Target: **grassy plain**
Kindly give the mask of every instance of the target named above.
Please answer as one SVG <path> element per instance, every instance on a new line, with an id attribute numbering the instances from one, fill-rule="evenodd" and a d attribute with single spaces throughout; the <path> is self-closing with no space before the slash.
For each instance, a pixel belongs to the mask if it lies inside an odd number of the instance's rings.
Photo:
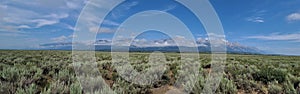
<path id="1" fill-rule="evenodd" d="M 2 50 L 0 53 L 0 94 L 40 94 L 84 94 L 88 93 L 81 90 L 80 84 L 76 77 L 72 62 L 72 51 L 22 51 Z M 300 57 L 294 56 L 278 56 L 256 55 L 248 55 L 228 54 L 223 77 L 221 80 L 220 84 L 216 91 L 217 94 L 242 94 L 246 93 L 261 94 L 300 94 Z M 173 62 L 168 64 L 169 68 L 164 73 L 159 81 L 156 82 L 152 85 L 145 85 L 143 86 L 131 83 L 123 79 L 118 74 L 116 70 L 112 67 L 111 56 L 109 52 L 96 52 L 96 56 L 99 70 L 107 84 L 118 93 L 123 94 L 162 94 L 171 89 L 175 82 L 180 65 L 180 53 L 165 53 L 168 62 Z M 192 94 L 199 94 L 204 86 L 206 77 L 210 71 L 210 60 L 211 62 L 210 54 L 200 54 L 201 66 L 200 70 L 203 74 L 199 76 L 194 88 Z M 131 64 L 137 71 L 141 71 L 147 68 L 147 64 L 150 53 L 130 53 L 130 58 L 138 61 Z M 93 93 L 103 93 L 103 91 L 96 91 Z"/>

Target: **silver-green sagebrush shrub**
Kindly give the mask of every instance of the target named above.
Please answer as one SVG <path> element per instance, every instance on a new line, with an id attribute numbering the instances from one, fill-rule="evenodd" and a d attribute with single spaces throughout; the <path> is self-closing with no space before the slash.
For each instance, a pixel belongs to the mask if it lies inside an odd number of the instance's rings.
<path id="1" fill-rule="evenodd" d="M 277 81 L 275 81 L 268 84 L 268 90 L 269 94 L 281 94 L 283 92 L 283 88 L 280 86 L 279 85 Z"/>
<path id="2" fill-rule="evenodd" d="M 37 92 L 38 87 L 34 84 L 29 85 L 31 86 L 25 88 L 25 89 L 22 88 L 18 88 L 16 92 L 16 94 L 36 94 Z"/>
<path id="3" fill-rule="evenodd" d="M 21 74 L 20 76 L 20 72 L 18 68 L 13 67 L 11 68 L 7 68 L 3 69 L 0 73 L 2 79 L 6 80 L 11 82 L 19 80 L 17 79 L 20 78 Z"/>
<path id="4" fill-rule="evenodd" d="M 226 78 L 222 78 L 220 83 L 219 86 L 219 87 L 216 92 L 218 93 L 219 91 L 219 93 L 230 94 L 236 94 L 237 93 L 237 89 L 233 81 Z"/>
<path id="5" fill-rule="evenodd" d="M 82 90 L 81 86 L 79 82 L 73 82 L 75 83 L 71 84 L 70 89 L 70 94 L 82 94 Z"/>
<path id="6" fill-rule="evenodd" d="M 68 87 L 64 82 L 60 81 L 57 81 L 50 83 L 50 85 L 48 89 L 51 89 L 48 91 L 51 91 L 51 93 L 68 93 L 69 92 L 69 88 Z"/>
<path id="7" fill-rule="evenodd" d="M 293 84 L 289 81 L 286 81 L 283 85 L 284 89 L 284 93 L 287 94 L 297 94 Z"/>

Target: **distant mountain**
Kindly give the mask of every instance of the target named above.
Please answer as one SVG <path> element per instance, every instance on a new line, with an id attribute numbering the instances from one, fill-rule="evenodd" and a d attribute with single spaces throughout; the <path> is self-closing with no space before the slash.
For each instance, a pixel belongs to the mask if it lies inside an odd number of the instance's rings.
<path id="1" fill-rule="evenodd" d="M 192 49 L 198 48 L 198 52 L 210 53 L 211 51 L 211 45 L 208 39 L 196 39 L 197 47 L 193 46 L 186 45 L 182 45 L 176 46 L 174 41 L 171 39 L 160 39 L 162 40 L 144 41 L 139 40 L 133 41 L 130 46 L 118 45 L 113 45 L 114 48 L 113 51 L 122 51 L 141 52 L 151 52 L 155 51 L 168 52 L 180 52 L 179 48 L 180 48 L 182 52 L 190 52 L 195 51 L 190 49 Z M 262 54 L 265 52 L 254 47 L 250 47 L 241 45 L 238 43 L 232 43 L 224 40 L 222 41 L 226 43 L 226 47 L 227 53 L 231 53 L 248 54 Z M 39 49 L 50 50 L 72 50 L 72 43 L 70 42 L 66 42 L 64 43 L 54 43 L 40 44 L 41 48 Z M 112 40 L 108 40 L 100 39 L 102 40 L 98 40 L 91 45 L 95 45 L 95 50 L 98 51 L 111 51 L 112 44 Z M 123 39 L 121 43 L 125 42 Z"/>

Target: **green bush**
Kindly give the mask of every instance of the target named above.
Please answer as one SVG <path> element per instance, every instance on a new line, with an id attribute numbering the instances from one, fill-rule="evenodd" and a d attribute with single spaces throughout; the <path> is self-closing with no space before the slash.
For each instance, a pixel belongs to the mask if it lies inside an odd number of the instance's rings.
<path id="1" fill-rule="evenodd" d="M 0 72 L 1 79 L 12 82 L 15 81 L 17 81 L 20 77 L 21 76 L 20 73 L 19 69 L 14 67 L 10 68 L 6 68 Z"/>
<path id="2" fill-rule="evenodd" d="M 284 71 L 279 69 L 269 68 L 265 68 L 263 69 L 262 69 L 259 71 L 251 75 L 253 75 L 253 76 L 256 81 L 261 81 L 265 83 L 266 84 L 269 82 L 277 80 L 275 81 L 278 81 L 280 83 L 285 82 L 283 81 L 287 81 L 286 80 L 287 73 Z"/>
<path id="3" fill-rule="evenodd" d="M 37 88 L 38 88 L 35 84 L 31 84 L 30 86 L 24 89 L 22 88 L 18 88 L 16 92 L 16 94 L 36 94 L 37 92 Z"/>
<path id="4" fill-rule="evenodd" d="M 195 94 L 199 94 L 204 92 L 202 91 L 204 87 L 205 81 L 205 79 L 203 75 L 200 75 L 198 78 L 198 80 L 194 86 L 194 90 L 193 93 Z"/>
<path id="5" fill-rule="evenodd" d="M 269 94 L 282 94 L 283 89 L 282 88 L 282 87 L 277 84 L 279 83 L 275 83 L 273 82 L 268 85 L 268 90 Z"/>
<path id="6" fill-rule="evenodd" d="M 70 86 L 70 94 L 82 94 L 82 90 L 80 84 L 81 83 L 76 82 L 74 83 Z"/>
<path id="7" fill-rule="evenodd" d="M 283 85 L 285 94 L 297 94 L 295 89 L 293 85 L 290 81 L 286 81 Z"/>
<path id="8" fill-rule="evenodd" d="M 50 84 L 50 85 L 48 89 L 49 90 L 45 89 L 47 90 L 44 90 L 49 92 L 50 91 L 52 93 L 58 94 L 59 93 L 68 93 L 69 92 L 69 88 L 68 87 L 64 82 L 60 81 L 56 81 L 51 83 Z"/>
<path id="9" fill-rule="evenodd" d="M 228 78 L 222 78 L 220 84 L 219 83 L 219 87 L 216 92 L 216 93 L 229 94 L 237 94 L 237 88 L 232 80 L 226 79 Z"/>

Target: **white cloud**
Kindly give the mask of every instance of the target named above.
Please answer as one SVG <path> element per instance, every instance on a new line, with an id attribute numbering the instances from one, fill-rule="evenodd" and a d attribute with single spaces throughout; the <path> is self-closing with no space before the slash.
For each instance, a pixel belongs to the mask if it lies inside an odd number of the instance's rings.
<path id="1" fill-rule="evenodd" d="M 250 11 L 252 14 L 252 16 L 246 18 L 245 20 L 250 22 L 259 23 L 264 23 L 265 21 L 264 17 L 262 17 L 266 14 L 267 10 L 262 10 L 256 9 L 252 11 Z"/>
<path id="2" fill-rule="evenodd" d="M 245 37 L 248 38 L 255 39 L 268 40 L 283 41 L 289 41 L 300 42 L 300 33 L 287 34 L 283 34 L 275 33 L 274 34 L 266 35 L 253 36 Z"/>
<path id="3" fill-rule="evenodd" d="M 111 33 L 117 30 L 115 29 L 117 28 L 113 28 L 103 27 L 100 28 L 96 26 L 94 27 L 90 27 L 89 30 L 90 32 L 97 33 Z"/>
<path id="4" fill-rule="evenodd" d="M 42 0 L 42 1 L 38 0 L 34 0 L 30 2 L 25 2 L 21 0 L 5 0 L 1 2 L 0 7 L 0 13 L 5 13 L 0 15 L 1 19 L 0 20 L 1 24 L 0 22 L 1 31 L 11 32 L 14 31 L 18 31 L 23 28 L 30 29 L 39 28 L 48 25 L 53 25 L 60 22 L 61 19 L 68 18 L 69 14 L 70 8 L 67 7 L 65 1 L 63 0 L 46 1 Z M 72 1 L 68 0 L 68 3 Z M 24 7 L 26 8 L 21 8 L 20 6 Z M 74 0 L 77 1 L 82 1 L 80 0 Z M 80 2 L 76 2 L 74 3 L 78 3 Z"/>
<path id="5" fill-rule="evenodd" d="M 183 46 L 194 47 L 198 45 L 191 40 L 185 38 L 184 36 L 176 35 L 173 39 L 176 43 L 176 45 Z"/>
<path id="6" fill-rule="evenodd" d="M 168 6 L 166 7 L 168 8 L 161 10 L 165 12 L 175 9 L 177 6 L 178 5 L 170 5 Z"/>
<path id="7" fill-rule="evenodd" d="M 65 24 L 66 28 L 74 31 L 75 29 L 75 27 L 68 24 Z"/>
<path id="8" fill-rule="evenodd" d="M 88 4 L 92 6 L 101 9 L 99 8 L 104 9 L 109 9 L 112 5 L 113 3 L 111 1 L 103 0 L 85 0 L 84 3 L 84 4 Z"/>
<path id="9" fill-rule="evenodd" d="M 30 22 L 36 23 L 36 24 L 35 28 L 39 28 L 43 26 L 56 24 L 56 23 L 60 22 L 57 20 L 53 20 L 39 19 L 35 19 Z"/>
<path id="10" fill-rule="evenodd" d="M 25 28 L 27 29 L 32 28 L 30 26 L 26 25 L 21 25 L 17 27 L 20 28 Z"/>
<path id="11" fill-rule="evenodd" d="M 264 23 L 264 21 L 265 23 L 264 18 L 260 17 L 250 17 L 245 19 L 248 21 L 258 23 Z"/>
<path id="12" fill-rule="evenodd" d="M 132 2 L 129 2 L 124 4 L 120 6 L 121 7 L 114 10 L 110 12 L 113 14 L 111 16 L 115 19 L 119 18 L 120 17 L 121 17 L 126 14 L 128 10 L 137 5 L 139 3 L 136 1 Z"/>
<path id="13" fill-rule="evenodd" d="M 80 1 L 78 0 L 75 0 L 71 1 L 73 0 L 70 0 L 66 1 L 66 6 L 71 9 L 76 9 L 81 8 L 80 2 L 79 4 Z M 77 2 L 76 3 L 76 1 L 77 1 Z M 79 2 L 78 2 L 78 1 L 79 1 Z"/>
<path id="14" fill-rule="evenodd" d="M 72 34 L 67 37 L 71 38 L 76 38 L 78 36 L 76 35 Z"/>
<path id="15" fill-rule="evenodd" d="M 121 36 L 121 37 L 119 36 L 112 40 L 113 42 L 112 46 L 113 45 L 118 46 L 126 46 L 133 45 L 139 47 L 156 47 L 173 46 L 180 46 L 193 47 L 200 46 L 196 43 L 194 43 L 194 41 L 188 39 L 183 36 L 177 35 L 175 36 L 171 39 L 172 38 L 165 38 L 154 40 L 148 40 L 143 38 L 139 39 L 133 39 L 133 38 L 129 36 L 127 37 Z M 195 42 L 197 41 L 196 39 Z"/>
<path id="16" fill-rule="evenodd" d="M 82 17 L 81 21 L 84 22 L 85 22 L 85 26 L 89 32 L 92 32 L 97 33 L 95 32 L 102 33 L 110 33 L 116 31 L 117 27 L 121 24 L 119 23 L 109 19 L 117 18 L 127 13 L 130 8 L 131 10 L 131 7 L 135 6 L 139 3 L 137 1 L 129 2 L 123 4 L 118 8 L 112 11 L 111 10 L 112 17 L 104 20 L 103 21 L 100 19 L 104 19 L 104 12 L 105 14 L 107 10 L 109 12 L 111 8 L 111 6 L 115 5 L 117 1 L 98 0 L 95 0 L 91 1 L 83 1 L 90 6 L 85 7 L 85 11 L 89 11 L 87 12 L 86 12 L 81 15 Z M 69 29 L 75 30 L 74 29 L 74 27 L 70 26 L 65 26 Z M 100 29 L 100 24 L 101 20 L 103 25 Z"/>
<path id="17" fill-rule="evenodd" d="M 81 16 L 82 16 L 82 19 L 80 19 L 86 23 L 85 26 L 86 24 L 85 28 L 86 26 L 90 32 L 98 32 L 99 26 L 100 28 L 100 22 L 102 17 L 104 19 L 104 16 L 101 17 L 102 14 L 103 16 L 105 12 L 110 10 L 110 6 L 112 6 L 116 1 L 110 3 L 109 1 L 103 0 L 94 0 L 92 1 L 86 1 L 85 4 L 86 2 L 89 6 L 88 5 L 85 9 L 85 11 L 89 11 L 88 12 L 84 12 Z M 108 25 L 113 26 L 119 25 L 118 23 L 108 20 L 104 20 L 103 22 L 104 25 Z M 108 32 L 109 30 L 109 28 L 105 28 L 104 32 Z"/>
<path id="18" fill-rule="evenodd" d="M 78 6 L 73 2 L 66 2 L 66 4 L 69 8 L 74 9 L 76 9 Z"/>
<path id="19" fill-rule="evenodd" d="M 58 14 L 52 13 L 48 15 L 45 15 L 46 18 L 59 19 L 65 18 L 69 17 L 69 14 L 65 13 Z"/>
<path id="20" fill-rule="evenodd" d="M 176 5 L 170 5 L 168 6 L 164 9 L 158 10 L 162 12 L 146 12 L 140 15 L 143 16 L 152 16 L 162 14 L 165 12 L 171 11 L 172 10 L 176 8 L 178 6 Z"/>
<path id="21" fill-rule="evenodd" d="M 121 7 L 123 7 L 127 10 L 134 6 L 135 6 L 139 3 L 136 1 L 132 2 L 126 4 Z"/>
<path id="22" fill-rule="evenodd" d="M 293 13 L 291 14 L 290 14 L 285 18 L 289 21 L 300 21 L 300 13 Z"/>
<path id="23" fill-rule="evenodd" d="M 7 8 L 7 5 L 4 5 L 0 4 L 0 8 Z"/>
<path id="24" fill-rule="evenodd" d="M 120 24 L 116 22 L 109 20 L 104 20 L 103 23 L 105 25 L 115 26 L 119 26 Z"/>
<path id="25" fill-rule="evenodd" d="M 72 40 L 70 39 L 75 38 L 78 36 L 76 35 L 70 34 L 72 35 L 67 36 L 63 35 L 58 37 L 52 38 L 51 39 L 52 41 L 57 42 L 66 42 Z"/>
<path id="26" fill-rule="evenodd" d="M 0 32 L 1 37 L 5 36 L 6 37 L 22 37 L 27 36 L 26 33 L 22 32 L 17 32 L 19 33 L 13 32 Z M 1 29 L 0 28 L 0 30 L 1 30 Z"/>
<path id="27" fill-rule="evenodd" d="M 60 36 L 55 38 L 50 39 L 53 40 L 55 42 L 64 42 L 69 38 L 67 37 L 63 35 L 64 36 Z"/>

